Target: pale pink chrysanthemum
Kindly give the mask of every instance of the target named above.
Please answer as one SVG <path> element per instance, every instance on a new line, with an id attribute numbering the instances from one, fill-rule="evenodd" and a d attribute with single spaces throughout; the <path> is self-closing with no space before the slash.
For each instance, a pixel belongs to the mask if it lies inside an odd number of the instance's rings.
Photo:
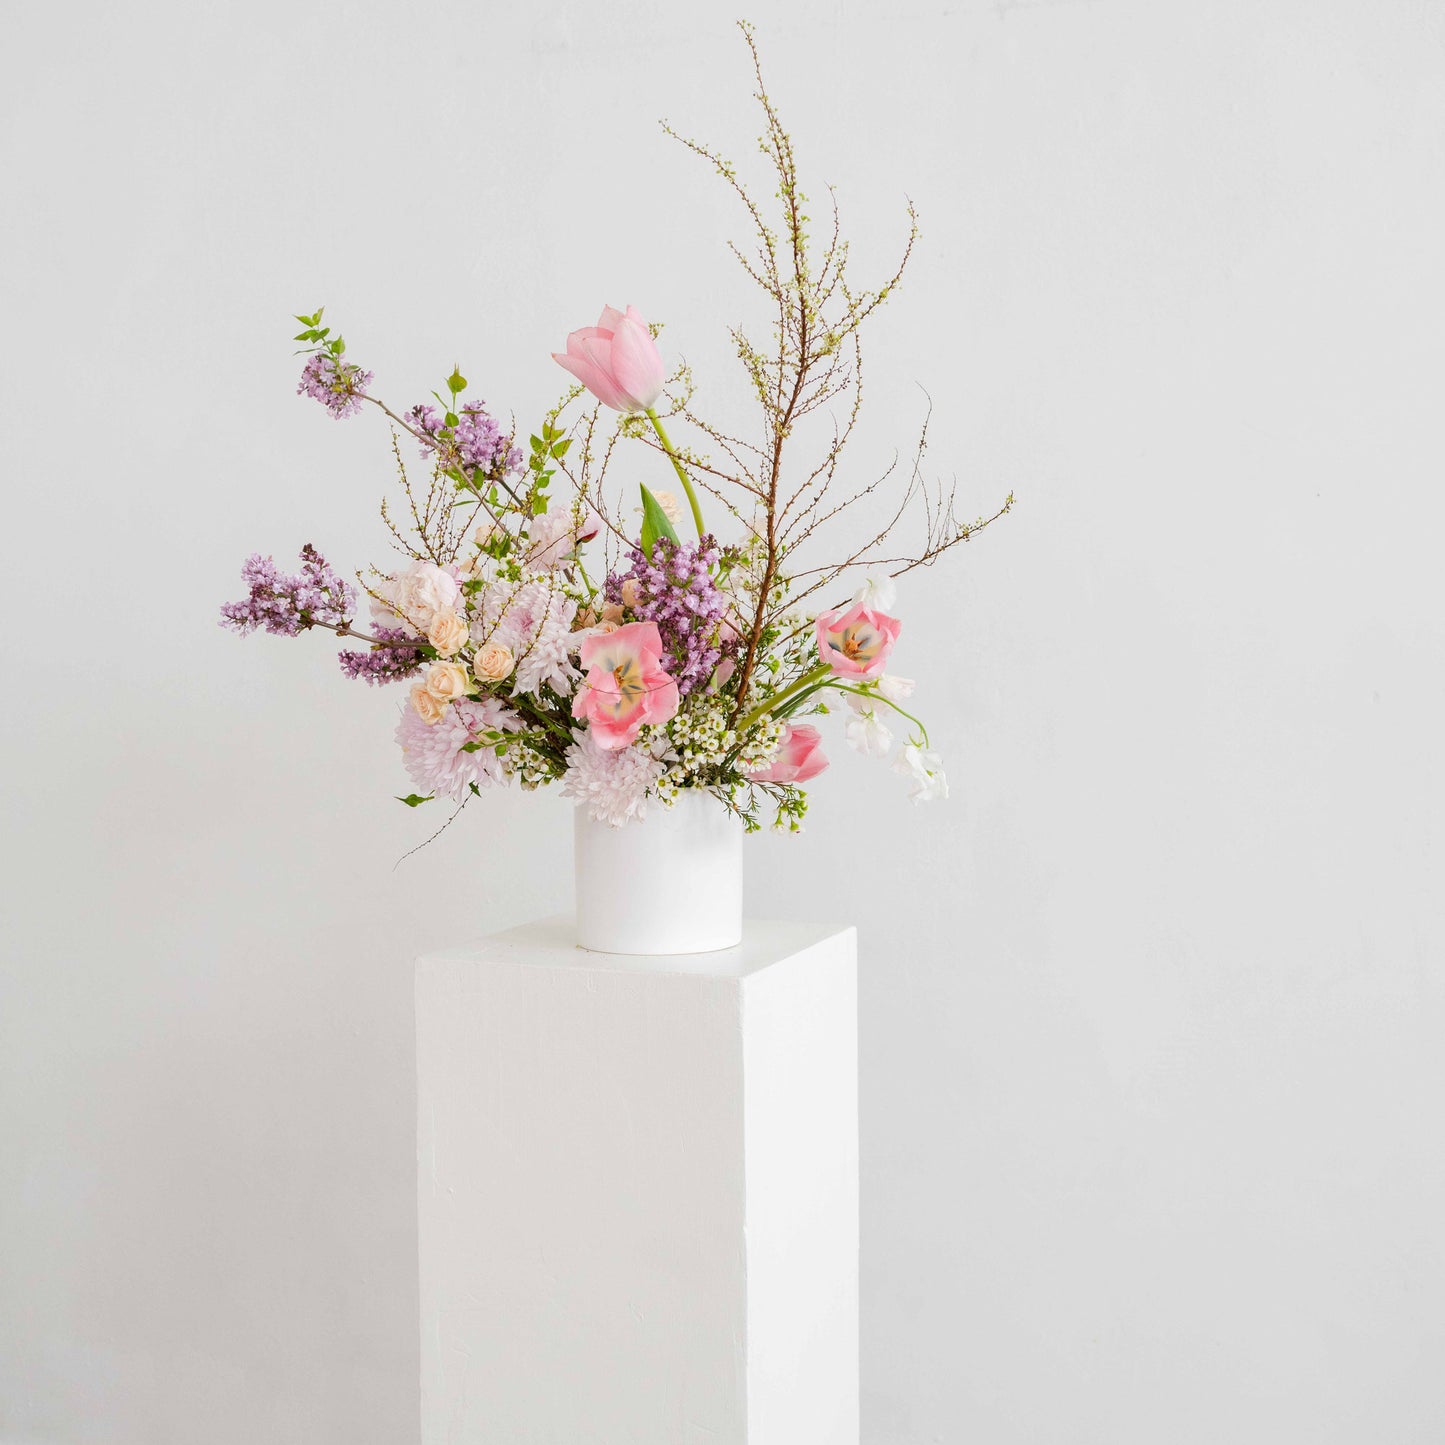
<path id="1" fill-rule="evenodd" d="M 480 788 L 507 781 L 503 763 L 491 745 L 465 752 L 464 745 L 477 740 L 487 731 L 514 732 L 522 725 L 516 714 L 495 698 L 485 697 L 480 699 L 464 698 L 452 703 L 438 722 L 428 725 L 409 704 L 405 707 L 395 733 L 408 774 L 419 792 L 461 802 L 467 797 L 472 783 Z"/>
<path id="2" fill-rule="evenodd" d="M 666 772 L 666 764 L 641 744 L 610 750 L 599 748 L 587 731 L 573 735 L 578 739 L 566 752 L 567 768 L 562 789 L 562 794 L 585 806 L 594 820 L 618 827 L 631 820 L 643 818 L 647 808 L 647 791 Z M 665 741 L 657 739 L 653 748 L 660 752 L 665 746 Z"/>
<path id="3" fill-rule="evenodd" d="M 534 693 L 546 682 L 561 696 L 569 696 L 579 675 L 569 656 L 572 646 L 571 632 L 577 605 L 575 600 L 558 590 L 554 584 L 534 579 L 512 588 L 500 583 L 487 588 L 472 633 L 475 642 L 498 641 L 510 647 L 516 659 L 512 694 Z"/>

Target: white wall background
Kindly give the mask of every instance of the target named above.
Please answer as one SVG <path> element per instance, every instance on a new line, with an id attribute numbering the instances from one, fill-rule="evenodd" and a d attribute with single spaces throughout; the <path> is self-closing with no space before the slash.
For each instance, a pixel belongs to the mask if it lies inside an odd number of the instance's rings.
<path id="1" fill-rule="evenodd" d="M 954 800 L 915 813 L 892 775 L 840 754 L 802 841 L 763 840 L 749 862 L 754 913 L 811 917 L 845 899 L 863 938 L 864 1400 L 867 1445 L 1439 1442 L 1445 1435 L 1445 1159 L 1442 1154 L 1442 386 L 1445 381 L 1445 9 L 1422 0 L 1256 4 L 791 2 L 758 14 L 774 89 L 814 182 L 836 181 L 863 272 L 892 253 L 905 188 L 924 217 L 917 267 L 874 330 L 868 465 L 917 425 L 922 382 L 936 399 L 932 457 L 980 512 L 1013 487 L 1017 513 L 904 593 L 901 654 L 953 769 Z M 756 127 L 728 7 L 625 4 L 9 6 L 0 58 L 4 539 L 4 970 L 0 982 L 0 1441 L 398 1445 L 416 1438 L 410 956 L 567 904 L 567 806 L 554 798 L 491 797 L 421 858 L 391 866 L 432 819 L 400 809 L 390 698 L 345 682 L 322 639 L 237 641 L 214 626 L 243 554 L 315 541 L 350 566 L 381 553 L 373 503 L 390 478 L 384 432 L 370 418 L 339 427 L 294 395 L 287 313 L 325 302 L 391 396 L 410 401 L 458 360 L 492 403 L 536 416 L 562 380 L 545 353 L 607 300 L 662 318 L 713 394 L 734 388 L 722 327 L 757 312 L 721 246 L 739 225 L 725 193 L 654 125 L 665 114 L 746 159 Z"/>

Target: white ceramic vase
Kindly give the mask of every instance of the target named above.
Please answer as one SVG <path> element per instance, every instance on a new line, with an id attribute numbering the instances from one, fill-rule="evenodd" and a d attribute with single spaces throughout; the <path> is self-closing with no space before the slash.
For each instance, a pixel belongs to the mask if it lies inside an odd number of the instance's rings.
<path id="1" fill-rule="evenodd" d="M 582 806 L 574 814 L 577 943 L 583 948 L 603 953 L 653 955 L 704 953 L 732 947 L 742 940 L 742 822 L 709 793 L 684 789 L 671 808 L 653 805 L 645 818 L 617 828 L 592 820 Z"/>

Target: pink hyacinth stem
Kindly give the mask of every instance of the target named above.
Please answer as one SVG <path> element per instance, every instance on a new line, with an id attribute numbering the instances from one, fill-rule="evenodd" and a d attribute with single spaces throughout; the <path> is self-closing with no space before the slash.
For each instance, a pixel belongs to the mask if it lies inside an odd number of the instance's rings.
<path id="1" fill-rule="evenodd" d="M 648 408 L 646 414 L 664 450 L 671 460 L 687 496 L 698 536 L 703 536 L 705 529 L 699 501 L 691 481 L 681 461 L 673 447 L 654 409 Z"/>

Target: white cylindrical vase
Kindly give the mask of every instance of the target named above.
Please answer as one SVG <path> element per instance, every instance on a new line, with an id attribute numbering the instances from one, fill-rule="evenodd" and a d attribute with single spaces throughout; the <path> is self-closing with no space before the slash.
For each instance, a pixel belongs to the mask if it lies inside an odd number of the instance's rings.
<path id="1" fill-rule="evenodd" d="M 742 821 L 709 792 L 684 789 L 671 807 L 654 804 L 644 818 L 616 827 L 592 819 L 583 805 L 575 813 L 576 939 L 580 947 L 596 952 L 653 956 L 710 952 L 737 946 L 742 936 Z"/>

